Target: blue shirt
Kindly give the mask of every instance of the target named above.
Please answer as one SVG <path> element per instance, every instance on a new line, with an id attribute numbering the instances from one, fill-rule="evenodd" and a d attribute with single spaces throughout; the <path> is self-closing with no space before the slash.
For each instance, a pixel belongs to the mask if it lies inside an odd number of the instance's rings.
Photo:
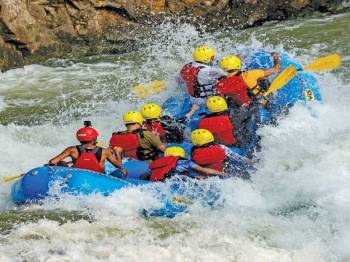
<path id="1" fill-rule="evenodd" d="M 175 168 L 176 173 L 180 173 L 189 172 L 193 171 L 193 167 L 198 166 L 197 164 L 190 160 L 184 159 L 179 159 Z"/>

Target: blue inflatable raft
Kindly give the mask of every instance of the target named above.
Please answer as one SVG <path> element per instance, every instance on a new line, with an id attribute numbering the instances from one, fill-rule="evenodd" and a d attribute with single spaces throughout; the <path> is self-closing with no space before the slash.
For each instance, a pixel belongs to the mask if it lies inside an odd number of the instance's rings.
<path id="1" fill-rule="evenodd" d="M 26 203 L 39 200 L 48 197 L 50 187 L 55 183 L 59 183 L 63 192 L 76 195 L 88 195 L 92 193 L 99 193 L 106 196 L 119 189 L 129 187 L 148 187 L 152 182 L 140 180 L 137 178 L 148 171 L 148 163 L 135 160 L 124 162 L 122 166 L 128 170 L 128 178 L 122 179 L 119 171 L 113 169 L 109 170 L 110 175 L 103 175 L 94 172 L 78 169 L 66 167 L 39 167 L 31 170 L 13 184 L 11 190 L 11 197 L 16 204 Z M 267 110 L 260 110 L 259 114 L 261 123 L 267 124 L 282 111 L 300 101 L 305 102 L 316 100 L 320 101 L 321 97 L 319 89 L 316 79 L 309 73 L 301 72 L 286 85 L 275 93 L 271 100 L 272 106 Z M 164 205 L 162 209 L 144 211 L 145 215 L 165 216 L 172 217 L 186 209 L 187 204 L 191 202 L 181 189 L 180 185 L 175 183 L 171 188 L 171 198 L 163 192 L 156 186 L 156 194 L 159 199 Z M 163 106 L 167 112 L 171 113 L 176 118 L 182 117 L 190 110 L 191 104 L 191 98 L 184 92 L 182 96 L 173 97 L 168 99 Z M 271 68 L 273 64 L 271 56 L 265 52 L 256 52 L 245 61 L 248 69 L 263 68 Z M 205 112 L 204 107 L 195 114 L 195 115 L 188 128 L 193 129 L 197 128 L 198 123 L 201 118 L 201 113 Z M 287 54 L 283 54 L 281 62 L 283 68 L 291 64 L 298 68 L 302 67 L 293 61 Z M 185 148 L 188 156 L 192 144 L 186 143 L 181 145 Z M 254 145 L 255 141 L 254 139 L 251 144 L 240 153 L 243 155 Z M 209 203 L 215 200 L 215 193 L 210 193 Z M 257 130 L 253 128 L 253 133 Z M 155 186 L 161 182 L 156 182 Z"/>
<path id="2" fill-rule="evenodd" d="M 75 168 L 54 166 L 43 166 L 32 169 L 28 172 L 20 179 L 13 184 L 11 188 L 11 198 L 17 204 L 22 204 L 36 202 L 48 197 L 57 197 L 57 195 L 50 195 L 50 187 L 55 186 L 60 188 L 60 193 L 68 193 L 74 195 L 89 195 L 95 193 L 107 196 L 113 192 L 126 187 L 143 186 L 151 184 L 161 184 L 161 182 L 153 182 L 131 178 L 121 179 L 121 173 L 113 174 L 120 177 L 112 176 Z M 143 211 L 145 215 L 150 216 L 154 215 L 159 216 L 173 217 L 177 214 L 184 211 L 187 206 L 183 204 L 189 202 L 182 197 L 178 186 L 172 186 L 171 197 L 161 193 L 159 188 L 155 187 L 150 188 L 156 193 L 156 197 L 164 204 L 163 208 L 153 210 Z M 142 161 L 131 160 L 124 166 L 131 174 L 135 169 L 144 170 L 144 164 Z"/>

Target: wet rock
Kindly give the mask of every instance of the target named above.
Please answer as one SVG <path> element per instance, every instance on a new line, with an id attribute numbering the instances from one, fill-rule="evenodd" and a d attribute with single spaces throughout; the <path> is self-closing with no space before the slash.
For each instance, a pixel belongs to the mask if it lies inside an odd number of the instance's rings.
<path id="1" fill-rule="evenodd" d="M 39 63 L 51 57 L 76 57 L 93 54 L 97 52 L 126 52 L 125 48 L 131 48 L 139 36 L 141 31 L 154 21 L 158 21 L 167 16 L 173 15 L 186 17 L 193 21 L 199 20 L 219 25 L 242 26 L 242 27 L 258 25 L 264 21 L 285 19 L 292 16 L 305 15 L 315 11 L 325 12 L 334 11 L 348 7 L 340 0 L 287 0 L 283 1 L 271 0 L 33 0 L 29 1 L 21 0 L 0 0 L 0 71 L 30 63 Z"/>

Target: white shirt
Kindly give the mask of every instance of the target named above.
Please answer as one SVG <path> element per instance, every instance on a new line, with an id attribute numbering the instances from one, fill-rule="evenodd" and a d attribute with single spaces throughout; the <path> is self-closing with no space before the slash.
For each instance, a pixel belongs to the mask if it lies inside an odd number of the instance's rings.
<path id="1" fill-rule="evenodd" d="M 225 76 L 227 76 L 227 73 L 221 69 L 219 68 L 215 68 L 215 67 L 200 63 L 195 62 L 194 61 L 193 66 L 198 67 L 202 67 L 199 71 L 198 73 L 197 80 L 200 85 L 209 85 L 213 86 L 216 84 L 217 80 Z"/>

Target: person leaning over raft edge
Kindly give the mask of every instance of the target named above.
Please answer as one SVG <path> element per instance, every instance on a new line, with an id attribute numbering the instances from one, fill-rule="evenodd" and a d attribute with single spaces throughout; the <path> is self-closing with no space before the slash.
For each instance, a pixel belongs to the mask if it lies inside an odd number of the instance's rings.
<path id="1" fill-rule="evenodd" d="M 250 176 L 248 172 L 244 170 L 247 165 L 252 163 L 252 160 L 242 156 L 234 152 L 229 148 L 221 144 L 216 143 L 213 134 L 209 130 L 205 129 L 197 129 L 191 132 L 191 140 L 193 144 L 191 151 L 191 160 L 200 165 L 204 167 L 211 168 L 223 172 L 229 173 L 234 176 L 245 178 L 249 178 Z"/>
<path id="2" fill-rule="evenodd" d="M 231 175 L 214 169 L 208 168 L 203 167 L 197 164 L 190 160 L 186 159 L 186 155 L 185 150 L 181 147 L 176 146 L 172 146 L 167 148 L 164 153 L 164 156 L 154 161 L 149 165 L 150 173 L 147 173 L 140 176 L 141 179 L 149 180 L 154 181 L 163 181 L 175 175 L 183 175 L 188 176 L 199 179 L 207 178 L 208 176 L 213 175 L 222 177 Z"/>

